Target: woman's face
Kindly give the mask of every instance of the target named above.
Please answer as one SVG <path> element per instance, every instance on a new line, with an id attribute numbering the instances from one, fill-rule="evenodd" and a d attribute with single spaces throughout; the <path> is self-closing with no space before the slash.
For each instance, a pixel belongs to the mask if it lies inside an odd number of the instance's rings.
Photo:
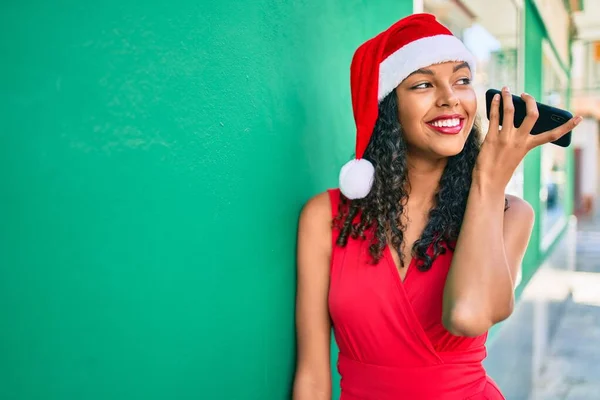
<path id="1" fill-rule="evenodd" d="M 466 63 L 458 62 L 448 62 L 430 66 L 416 71 L 404 80 L 398 87 L 396 91 L 399 119 L 408 148 L 410 153 L 439 158 L 452 156 L 461 152 L 472 128 L 477 110 L 477 105 L 475 93 L 471 85 L 471 71 Z"/>

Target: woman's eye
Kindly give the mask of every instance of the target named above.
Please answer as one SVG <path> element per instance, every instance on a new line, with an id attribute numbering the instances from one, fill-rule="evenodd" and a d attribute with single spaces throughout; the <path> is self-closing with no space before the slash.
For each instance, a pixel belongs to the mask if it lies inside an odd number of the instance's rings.
<path id="1" fill-rule="evenodd" d="M 471 79 L 467 78 L 463 78 L 459 80 L 459 84 L 465 85 L 469 85 L 471 83 Z"/>
<path id="2" fill-rule="evenodd" d="M 429 82 L 423 82 L 425 83 L 421 83 L 412 87 L 412 89 L 424 89 L 432 86 L 431 85 Z"/>

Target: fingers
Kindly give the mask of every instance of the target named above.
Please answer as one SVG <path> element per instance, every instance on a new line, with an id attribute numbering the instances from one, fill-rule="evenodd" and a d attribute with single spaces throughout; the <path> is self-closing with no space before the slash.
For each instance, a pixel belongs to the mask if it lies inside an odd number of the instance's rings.
<path id="1" fill-rule="evenodd" d="M 492 100 L 490 109 L 489 124 L 489 130 L 491 131 L 498 132 L 499 128 L 500 120 L 500 94 L 495 94 Z"/>
<path id="2" fill-rule="evenodd" d="M 526 93 L 522 93 L 521 98 L 526 102 L 526 116 L 523 122 L 519 128 L 522 132 L 526 134 L 530 134 L 536 122 L 539 117 L 539 113 L 536 101 L 532 96 Z"/>
<path id="3" fill-rule="evenodd" d="M 512 100 L 512 96 L 508 87 L 504 87 L 502 90 L 503 106 L 503 117 L 502 126 L 511 129 L 514 125 L 514 105 Z"/>
<path id="4" fill-rule="evenodd" d="M 558 140 L 567 133 L 573 129 L 582 121 L 582 117 L 578 116 L 571 119 L 562 125 L 556 128 L 538 135 L 531 135 L 530 140 L 532 144 L 531 148 L 535 147 Z"/>

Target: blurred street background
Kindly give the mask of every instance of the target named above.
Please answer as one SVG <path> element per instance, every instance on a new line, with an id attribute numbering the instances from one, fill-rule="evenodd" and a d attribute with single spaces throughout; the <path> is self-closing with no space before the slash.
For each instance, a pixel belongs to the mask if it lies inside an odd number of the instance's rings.
<path id="1" fill-rule="evenodd" d="M 522 267 L 515 314 L 490 332 L 486 367 L 510 400 L 600 399 L 600 0 L 302 0 L 139 2 L 128 0 L 98 2 L 6 0 L 0 3 L 0 242 L 0 400 L 179 400 L 289 400 L 295 360 L 294 308 L 296 227 L 300 208 L 312 195 L 337 185 L 338 169 L 352 156 L 355 131 L 350 99 L 349 68 L 355 47 L 401 18 L 415 12 L 431 12 L 465 42 L 477 59 L 476 85 L 482 129 L 486 131 L 484 91 L 508 85 L 514 93 L 528 92 L 539 101 L 585 116 L 567 149 L 550 144 L 532 151 L 518 168 L 507 191 L 528 200 L 536 212 L 536 224 Z M 339 379 L 332 363 L 336 399 Z"/>

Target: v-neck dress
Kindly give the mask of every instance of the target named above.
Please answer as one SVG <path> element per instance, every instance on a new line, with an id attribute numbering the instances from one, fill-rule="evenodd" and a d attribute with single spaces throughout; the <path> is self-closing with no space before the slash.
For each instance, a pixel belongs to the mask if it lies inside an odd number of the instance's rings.
<path id="1" fill-rule="evenodd" d="M 378 264 L 371 263 L 368 247 L 370 239 L 349 239 L 346 246 L 340 247 L 334 243 L 339 233 L 334 227 L 328 302 L 335 338 L 339 349 L 337 368 L 341 376 L 341 400 L 504 400 L 503 395 L 485 371 L 482 362 L 486 356 L 486 334 L 474 338 L 454 336 L 445 329 L 441 321 L 443 289 L 452 259 L 452 252 L 448 249 L 445 254 L 438 256 L 430 270 L 421 273 L 412 262 L 403 281 L 400 277 L 388 246 Z M 339 210 L 340 194 L 338 189 L 328 190 L 334 218 Z"/>

